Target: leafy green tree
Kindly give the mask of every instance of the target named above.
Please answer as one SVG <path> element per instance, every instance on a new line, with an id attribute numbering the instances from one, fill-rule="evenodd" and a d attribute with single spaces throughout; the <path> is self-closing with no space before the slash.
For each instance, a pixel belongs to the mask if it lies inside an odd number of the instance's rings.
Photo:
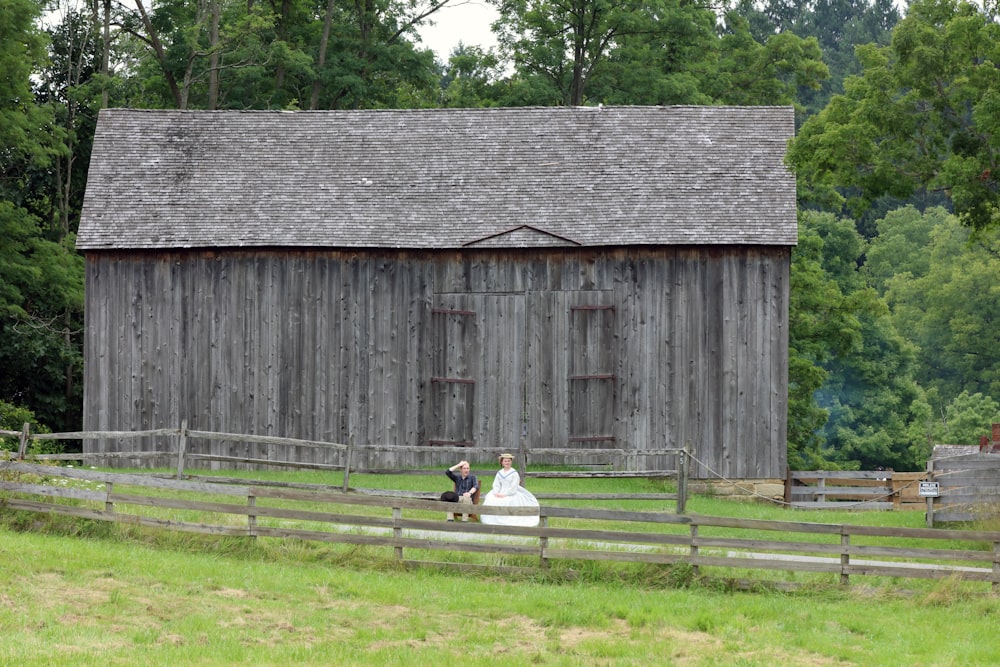
<path id="1" fill-rule="evenodd" d="M 502 65 L 496 53 L 474 46 L 469 46 L 460 42 L 452 51 L 441 80 L 442 98 L 441 106 L 456 108 L 474 108 L 495 106 L 501 94 L 503 76 Z"/>
<path id="2" fill-rule="evenodd" d="M 777 35 L 792 34 L 804 38 L 815 38 L 822 53 L 822 60 L 829 69 L 829 76 L 821 81 L 819 86 L 800 87 L 796 100 L 804 107 L 806 117 L 813 115 L 823 109 L 833 95 L 843 93 L 843 84 L 846 77 L 860 73 L 861 67 L 854 50 L 858 45 L 871 44 L 886 45 L 893 27 L 900 19 L 899 10 L 892 0 L 751 0 L 738 0 L 733 8 L 733 13 L 745 18 L 754 39 L 764 45 Z"/>
<path id="3" fill-rule="evenodd" d="M 501 53 L 513 63 L 512 95 L 504 103 L 581 105 L 591 101 L 612 104 L 785 104 L 793 102 L 798 87 L 814 87 L 827 73 L 815 40 L 803 40 L 792 34 L 780 35 L 765 45 L 754 40 L 744 19 L 731 13 L 721 25 L 711 3 L 670 0 L 615 2 L 608 0 L 493 0 L 501 16 L 494 25 Z"/>
<path id="4" fill-rule="evenodd" d="M 719 45 L 720 54 L 716 73 L 706 79 L 705 86 L 713 100 L 726 104 L 743 105 L 784 105 L 796 103 L 802 91 L 817 90 L 829 75 L 829 70 L 822 60 L 822 55 L 815 37 L 801 38 L 790 32 L 773 35 L 763 42 L 756 41 L 751 34 L 747 20 L 731 12 L 726 18 L 726 30 Z"/>
<path id="5" fill-rule="evenodd" d="M 5 0 L 3 8 L 4 17 L 0 24 L 0 125 L 0 171 L 4 177 L 0 181 L 0 198 L 20 204 L 24 198 L 23 183 L 20 174 L 25 165 L 49 163 L 52 152 L 46 133 L 38 131 L 51 125 L 50 111 L 34 103 L 30 80 L 31 75 L 46 57 L 44 36 L 36 27 L 43 3 L 39 0 Z"/>
<path id="6" fill-rule="evenodd" d="M 443 0 L 341 3 L 313 0 L 290 0 L 257 2 L 162 0 L 147 8 L 148 0 L 136 0 L 134 11 L 123 7 L 119 21 L 132 41 L 132 52 L 136 57 L 135 75 L 143 82 L 142 93 L 147 99 L 136 106 L 189 108 L 268 109 L 305 108 L 320 109 L 425 106 L 436 103 L 438 76 L 432 51 L 417 47 L 416 28 L 449 1 Z"/>
<path id="7" fill-rule="evenodd" d="M 809 200 L 834 208 L 844 203 L 857 215 L 884 194 L 905 199 L 920 189 L 947 191 L 961 222 L 978 231 L 1000 225 L 1000 183 L 997 179 L 1000 144 L 1000 29 L 995 5 L 980 6 L 960 0 L 919 0 L 910 5 L 906 17 L 895 26 L 889 47 L 869 45 L 857 49 L 864 73 L 845 82 L 845 94 L 833 97 L 827 108 L 804 124 L 788 155 Z"/>
<path id="8" fill-rule="evenodd" d="M 1000 422 L 1000 405 L 990 397 L 977 392 L 972 394 L 964 390 L 946 406 L 940 430 L 937 434 L 937 440 L 942 443 L 949 444 L 978 445 L 982 435 L 991 435 L 991 424 Z"/>
<path id="9" fill-rule="evenodd" d="M 790 466 L 814 467 L 817 463 L 848 468 L 884 466 L 902 470 L 922 468 L 926 449 L 930 405 L 913 376 L 914 348 L 895 331 L 887 306 L 858 269 L 866 246 L 851 221 L 827 213 L 805 212 L 800 215 L 800 243 L 793 253 L 790 337 Z"/>
<path id="10" fill-rule="evenodd" d="M 604 58 L 596 62 L 586 82 L 587 98 L 609 104 L 710 104 L 716 101 L 706 87 L 706 81 L 711 81 L 718 69 L 720 39 L 717 30 L 717 17 L 706 3 L 660 2 L 637 5 L 635 11 L 608 41 Z"/>
<path id="11" fill-rule="evenodd" d="M 897 282 L 923 278 L 931 269 L 930 245 L 932 232 L 937 227 L 946 223 L 950 213 L 939 207 L 934 207 L 922 213 L 909 205 L 890 212 L 877 222 L 877 236 L 866 249 L 864 270 L 874 286 L 884 298 L 894 277 Z"/>
<path id="12" fill-rule="evenodd" d="M 812 224 L 812 214 L 799 214 L 799 241 L 792 253 L 789 324 L 789 411 L 788 420 L 789 466 L 794 469 L 816 469 L 828 465 L 822 452 L 825 441 L 823 430 L 829 416 L 828 410 L 817 405 L 816 396 L 830 375 L 825 367 L 836 354 L 845 354 L 860 342 L 857 323 L 843 306 L 844 296 L 837 282 L 831 278 L 823 265 L 824 241 Z"/>
<path id="13" fill-rule="evenodd" d="M 981 232 L 973 243 L 971 231 L 941 209 L 932 209 L 922 215 L 911 209 L 904 209 L 878 222 L 880 234 L 871 244 L 866 268 L 882 287 L 896 326 L 919 349 L 917 377 L 921 385 L 936 391 L 938 411 L 964 391 L 989 397 L 1000 396 L 1000 335 L 993 316 L 1000 294 L 995 278 L 1000 272 L 1000 239 L 996 232 Z"/>
<path id="14" fill-rule="evenodd" d="M 54 118 L 53 133 L 50 139 L 54 148 L 54 154 L 51 160 L 28 171 L 30 195 L 25 205 L 46 224 L 47 239 L 58 241 L 75 230 L 82 204 L 93 134 L 104 88 L 97 70 L 101 62 L 101 45 L 93 31 L 92 18 L 70 10 L 64 14 L 61 22 L 47 29 L 49 59 L 36 73 L 34 79 L 34 99 L 49 110 Z"/>
<path id="15" fill-rule="evenodd" d="M 83 288 L 82 260 L 73 249 L 73 235 L 67 230 L 71 193 L 65 193 L 66 179 L 49 179 L 46 174 L 57 173 L 69 154 L 65 130 L 54 121 L 59 103 L 36 104 L 31 75 L 43 71 L 46 57 L 44 36 L 37 27 L 42 4 L 28 0 L 11 0 L 4 5 L 4 19 L 0 24 L 0 119 L 0 316 L 0 400 L 13 406 L 30 408 L 40 421 L 53 426 L 78 428 L 80 411 L 80 389 L 78 380 L 82 367 L 79 351 Z"/>
<path id="16" fill-rule="evenodd" d="M 927 415 L 930 409 L 923 390 L 914 378 L 916 348 L 899 334 L 892 321 L 887 304 L 869 283 L 866 274 L 860 270 L 867 244 L 856 230 L 853 221 L 828 214 L 816 214 L 808 217 L 824 241 L 823 262 L 827 272 L 837 283 L 845 296 L 845 304 L 856 319 L 859 335 L 856 345 L 831 359 L 826 366 L 830 373 L 829 379 L 821 391 L 820 404 L 830 410 L 826 441 L 831 457 L 842 464 L 870 469 L 882 466 L 900 470 L 923 469 L 925 457 L 914 458 L 914 453 L 926 451 Z"/>
<path id="17" fill-rule="evenodd" d="M 38 218 L 9 202 L 0 202 L 0 236 L 4 241 L 0 246 L 0 366 L 4 371 L 0 376 L 0 399 L 18 406 L 29 406 L 41 421 L 53 427 L 74 430 L 78 428 L 82 405 L 79 379 L 82 375 L 81 330 L 83 291 L 83 259 L 73 250 L 75 236 L 71 234 L 61 242 L 45 240 Z"/>
<path id="18" fill-rule="evenodd" d="M 501 52 L 511 60 L 518 77 L 532 81 L 531 85 L 519 88 L 534 91 L 540 104 L 581 105 L 585 102 L 587 85 L 607 59 L 612 46 L 626 35 L 656 29 L 646 16 L 660 10 L 660 17 L 668 15 L 667 3 L 661 0 L 645 3 L 634 0 L 619 2 L 608 0 L 491 0 L 500 17 L 493 25 Z"/>
<path id="19" fill-rule="evenodd" d="M 799 243 L 792 252 L 792 263 L 789 314 L 788 369 L 788 466 L 794 470 L 813 470 L 826 467 L 827 463 L 821 451 L 825 442 L 822 431 L 830 413 L 817 405 L 815 396 L 829 374 L 822 366 L 832 356 L 825 339 L 838 331 L 838 327 L 828 327 L 832 320 L 826 316 L 831 304 L 842 297 L 835 283 L 826 276 L 822 263 L 823 242 L 818 235 L 799 232 Z"/>

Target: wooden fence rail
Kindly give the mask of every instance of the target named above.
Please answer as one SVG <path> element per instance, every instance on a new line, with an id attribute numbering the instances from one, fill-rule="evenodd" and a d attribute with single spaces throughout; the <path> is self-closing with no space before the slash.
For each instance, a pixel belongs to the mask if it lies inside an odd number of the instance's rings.
<path id="1" fill-rule="evenodd" d="M 441 562 L 432 559 L 434 553 L 460 553 L 511 557 L 510 567 L 533 569 L 550 567 L 554 561 L 595 561 L 662 564 L 688 563 L 695 568 L 720 568 L 727 571 L 772 571 L 829 573 L 847 585 L 853 575 L 936 579 L 945 578 L 990 583 L 994 591 L 1000 587 L 1000 531 L 919 529 L 742 519 L 669 513 L 557 507 L 523 508 L 477 507 L 479 515 L 540 515 L 538 527 L 515 527 L 443 521 L 443 514 L 454 509 L 454 504 L 431 500 L 346 493 L 336 487 L 293 488 L 243 481 L 232 483 L 187 480 L 149 474 L 118 473 L 0 460 L 0 509 L 59 514 L 100 521 L 221 536 L 289 538 L 382 547 L 405 564 L 441 564 L 458 567 L 498 567 L 488 562 Z"/>
<path id="2" fill-rule="evenodd" d="M 106 464 L 108 460 L 117 460 L 153 463 L 167 461 L 175 462 L 177 479 L 189 477 L 188 468 L 191 462 L 207 462 L 231 466 L 343 471 L 343 490 L 347 491 L 351 473 L 384 474 L 441 474 L 441 470 L 377 469 L 352 465 L 354 452 L 403 450 L 428 451 L 425 446 L 392 446 L 376 444 L 333 443 L 272 436 L 249 435 L 188 429 L 185 421 L 181 427 L 135 431 L 100 431 L 57 433 L 30 433 L 30 425 L 26 423 L 20 432 L 0 430 L 0 437 L 15 437 L 19 439 L 17 460 L 48 461 L 76 461 Z M 539 448 L 533 451 L 522 443 L 518 450 L 521 463 L 519 468 L 522 478 L 578 478 L 672 477 L 677 480 L 677 492 L 673 494 L 658 494 L 658 498 L 675 501 L 678 514 L 685 511 L 688 492 L 689 457 L 685 449 L 670 448 L 655 450 L 644 450 L 643 454 L 676 456 L 677 468 L 673 470 L 547 470 L 529 471 L 527 467 L 532 451 L 565 455 L 605 453 L 622 457 L 628 454 L 619 448 L 603 449 Z M 316 463 L 270 458 L 264 459 L 201 453 L 191 445 L 199 440 L 252 442 L 260 444 L 333 450 L 341 453 L 341 464 Z M 129 451 L 92 453 L 28 454 L 28 444 L 33 440 L 77 440 L 103 438 L 107 439 L 130 440 L 150 437 L 164 439 L 167 445 L 160 451 Z M 438 446 L 434 448 L 436 453 L 451 454 L 470 460 L 478 454 L 483 461 L 491 458 L 496 452 L 487 448 Z M 633 494 L 619 494 L 614 497 L 621 500 L 644 499 Z M 584 500 L 597 499 L 591 494 L 572 494 L 574 498 Z"/>
<path id="3" fill-rule="evenodd" d="M 927 473 L 901 473 L 890 470 L 870 471 L 788 471 L 785 485 L 785 501 L 792 507 L 806 509 L 840 509 L 863 510 L 922 509 L 925 501 L 919 495 L 919 482 L 927 478 Z"/>
<path id="4" fill-rule="evenodd" d="M 33 440 L 92 440 L 101 439 L 132 440 L 154 437 L 167 438 L 178 443 L 191 440 L 224 441 L 329 450 L 337 452 L 349 458 L 352 450 L 370 452 L 429 452 L 429 447 L 420 445 L 400 445 L 340 443 L 297 439 L 284 437 L 229 433 L 188 429 L 184 421 L 179 428 L 167 428 L 133 431 L 87 431 L 60 433 L 30 433 L 27 422 L 22 431 L 0 430 L 0 437 L 20 438 L 19 456 L 26 455 L 28 443 Z M 527 469 L 533 456 L 551 455 L 572 456 L 608 455 L 608 463 L 604 467 L 618 469 L 602 471 L 645 477 L 675 477 L 682 462 L 675 468 L 660 470 L 636 470 L 623 465 L 617 467 L 614 461 L 623 462 L 637 454 L 621 448 L 531 448 L 522 442 L 515 450 L 519 457 L 523 472 L 532 475 Z M 257 459 L 186 451 L 183 458 L 191 460 L 206 460 L 236 464 L 252 464 L 282 466 L 297 463 L 282 459 Z M 128 452 L 101 452 L 43 455 L 50 460 L 78 460 L 99 461 L 105 458 L 134 458 L 139 460 L 152 458 L 147 451 Z M 493 460 L 498 452 L 492 447 L 441 446 L 433 447 L 433 453 L 475 460 Z M 685 459 L 685 448 L 663 448 L 659 449 L 642 449 L 642 456 L 667 455 Z M 177 457 L 180 446 L 164 448 L 158 455 Z M 356 465 L 350 469 L 355 472 L 389 472 L 394 469 L 384 470 L 366 469 Z M 341 469 L 346 466 L 342 463 L 327 468 Z M 553 476 L 551 471 L 538 475 Z"/>
<path id="5" fill-rule="evenodd" d="M 976 521 L 990 521 L 995 525 L 1000 524 L 1000 453 L 988 452 L 933 459 L 928 462 L 928 479 L 940 485 L 937 496 L 928 497 L 927 514 L 928 525 L 932 526 L 938 523 L 960 523 Z"/>

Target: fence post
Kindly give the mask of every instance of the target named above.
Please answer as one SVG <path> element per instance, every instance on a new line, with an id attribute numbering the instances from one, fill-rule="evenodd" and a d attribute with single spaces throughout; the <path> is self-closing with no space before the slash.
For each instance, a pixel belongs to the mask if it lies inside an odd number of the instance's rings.
<path id="1" fill-rule="evenodd" d="M 400 507 L 393 507 L 393 536 L 395 540 L 402 540 L 402 529 L 398 524 L 401 519 L 402 511 Z M 397 544 L 394 548 L 395 557 L 398 561 L 403 559 L 403 547 Z"/>
<path id="2" fill-rule="evenodd" d="M 179 481 L 183 478 L 184 466 L 184 457 L 186 452 L 187 430 L 187 421 L 185 418 L 181 423 L 179 436 L 177 462 L 177 470 L 176 477 Z"/>
<path id="3" fill-rule="evenodd" d="M 544 534 L 539 538 L 540 556 L 540 567 L 546 569 L 550 566 L 546 554 L 549 544 L 548 536 Z M 539 526 L 545 530 L 548 526 L 547 516 L 541 513 Z"/>
<path id="4" fill-rule="evenodd" d="M 841 538 L 840 540 L 842 549 L 840 558 L 841 564 L 841 568 L 840 583 L 845 586 L 849 584 L 849 575 L 847 572 L 850 562 L 850 556 L 846 549 L 850 544 L 850 535 L 844 532 L 842 527 Z"/>
<path id="5" fill-rule="evenodd" d="M 934 528 L 934 497 L 928 496 L 926 499 L 926 511 L 925 518 L 927 528 Z M 934 462 L 931 458 L 926 464 L 927 472 L 927 477 L 929 481 L 933 481 Z"/>
<path id="6" fill-rule="evenodd" d="M 257 536 L 256 532 L 257 522 L 257 516 L 253 509 L 256 507 L 256 498 L 252 491 L 247 496 L 248 514 L 248 532 L 250 537 L 255 540 Z"/>
<path id="7" fill-rule="evenodd" d="M 889 488 L 894 511 L 902 509 L 902 485 L 897 484 L 897 479 L 895 476 L 895 470 L 889 471 L 887 476 L 889 483 Z"/>
<path id="8" fill-rule="evenodd" d="M 689 463 L 687 447 L 680 451 L 678 458 L 678 476 L 677 489 L 676 514 L 684 514 L 686 510 L 686 504 L 688 489 L 688 475 Z"/>
<path id="9" fill-rule="evenodd" d="M 114 514 L 114 504 L 111 498 L 113 492 L 114 482 L 106 482 L 105 485 L 106 494 L 105 509 L 106 514 Z"/>
<path id="10" fill-rule="evenodd" d="M 993 558 L 992 569 L 991 588 L 994 593 L 1000 590 L 1000 542 L 993 542 Z"/>
<path id="11" fill-rule="evenodd" d="M 19 447 L 18 460 L 23 461 L 26 454 L 27 444 L 29 440 L 30 430 L 30 424 L 26 421 L 23 425 L 19 440 Z"/>
<path id="12" fill-rule="evenodd" d="M 347 449 L 345 455 L 345 460 L 343 478 L 343 484 L 342 489 L 344 494 L 348 493 L 349 487 L 349 478 L 354 446 L 354 436 L 353 434 L 349 437 Z"/>
<path id="13" fill-rule="evenodd" d="M 690 556 L 692 560 L 698 557 L 700 551 L 696 541 L 698 536 L 698 524 L 693 522 L 690 526 Z M 692 570 L 695 576 L 698 576 L 700 572 L 700 567 L 696 564 L 692 564 Z"/>

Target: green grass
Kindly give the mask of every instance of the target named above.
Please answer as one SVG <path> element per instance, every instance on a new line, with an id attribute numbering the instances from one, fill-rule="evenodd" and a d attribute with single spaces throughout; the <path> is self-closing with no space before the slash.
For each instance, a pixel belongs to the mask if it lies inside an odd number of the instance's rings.
<path id="1" fill-rule="evenodd" d="M 0 665 L 458 665 L 498 661 L 508 665 L 988 665 L 1000 662 L 1000 647 L 995 640 L 1000 598 L 986 594 L 967 596 L 946 580 L 915 596 L 861 587 L 807 590 L 791 593 L 730 591 L 693 582 L 681 572 L 676 582 L 664 577 L 641 585 L 619 581 L 551 581 L 541 577 L 472 576 L 431 569 L 408 571 L 363 548 L 336 550 L 299 544 L 253 544 L 236 540 L 199 540 L 156 547 L 106 526 L 103 534 L 64 535 L 0 531 L 0 549 L 5 561 L 0 577 Z"/>
<path id="2" fill-rule="evenodd" d="M 1000 663 L 1000 645 L 994 640 L 1000 617 L 1000 599 L 983 586 L 953 581 L 852 578 L 852 585 L 843 589 L 828 575 L 762 573 L 765 579 L 788 579 L 802 585 L 792 593 L 759 586 L 750 592 L 734 588 L 732 579 L 702 577 L 686 564 L 667 566 L 586 562 L 553 564 L 552 571 L 502 575 L 497 568 L 468 573 L 442 568 L 403 569 L 386 549 L 283 540 L 218 538 L 6 511 L 0 517 L 0 665 L 462 665 L 486 661 L 514 665 L 991 665 Z M 757 502 L 694 495 L 687 504 L 690 512 L 714 516 L 893 526 L 923 527 L 923 512 L 802 512 Z M 529 480 L 533 491 L 663 493 L 669 486 L 645 480 L 537 480 Z M 351 476 L 352 486 L 434 491 L 448 485 L 445 476 Z M 339 485 L 339 477 L 324 473 L 243 473 L 283 481 Z M 642 510 L 671 510 L 667 501 L 601 501 L 587 505 Z M 516 558 L 456 553 L 451 559 L 502 566 L 520 564 Z"/>

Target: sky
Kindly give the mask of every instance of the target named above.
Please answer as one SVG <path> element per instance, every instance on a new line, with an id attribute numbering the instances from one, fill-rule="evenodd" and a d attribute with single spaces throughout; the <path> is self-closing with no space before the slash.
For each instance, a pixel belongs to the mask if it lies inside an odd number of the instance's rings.
<path id="1" fill-rule="evenodd" d="M 424 45 L 434 50 L 440 60 L 446 62 L 452 50 L 460 41 L 469 46 L 481 46 L 485 49 L 496 45 L 496 40 L 490 29 L 490 24 L 497 18 L 496 10 L 483 0 L 451 0 L 453 1 L 437 12 L 431 17 L 437 25 L 424 27 L 419 30 Z"/>

